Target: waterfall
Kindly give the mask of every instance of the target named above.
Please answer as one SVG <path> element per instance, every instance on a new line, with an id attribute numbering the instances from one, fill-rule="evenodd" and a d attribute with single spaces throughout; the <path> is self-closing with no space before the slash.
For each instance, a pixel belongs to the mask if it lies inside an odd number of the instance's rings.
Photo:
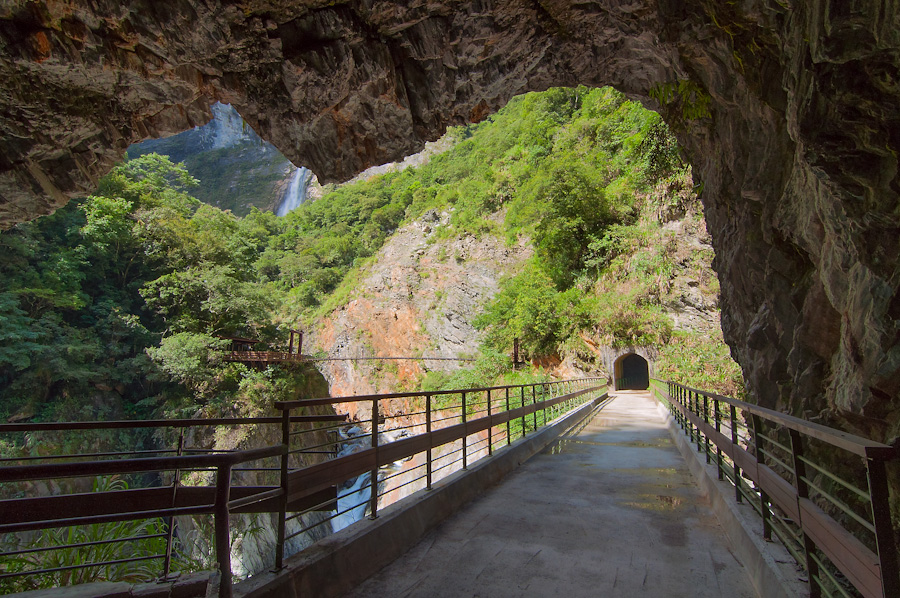
<path id="1" fill-rule="evenodd" d="M 371 496 L 370 473 L 364 473 L 356 478 L 344 489 L 338 495 L 338 514 L 332 521 L 332 529 L 336 532 L 364 518 L 368 507 L 368 503 Z"/>
<path id="2" fill-rule="evenodd" d="M 276 211 L 276 216 L 284 216 L 297 207 L 306 199 L 307 187 L 312 174 L 306 167 L 297 167 L 293 175 L 291 181 Z"/>
<path id="3" fill-rule="evenodd" d="M 336 532 L 364 518 L 368 509 L 372 491 L 371 472 L 366 472 L 357 477 L 347 481 L 344 486 L 339 492 L 337 502 L 337 514 L 332 520 L 332 530 Z M 347 430 L 341 430 L 340 435 L 345 441 L 338 453 L 339 457 L 348 455 L 363 450 L 369 446 L 370 436 L 366 434 L 356 425 Z M 383 445 L 407 436 L 407 430 L 387 431 L 379 433 L 379 443 Z M 376 478 L 376 487 L 383 482 L 382 478 L 383 470 L 396 470 L 402 466 L 402 460 L 380 468 Z"/>

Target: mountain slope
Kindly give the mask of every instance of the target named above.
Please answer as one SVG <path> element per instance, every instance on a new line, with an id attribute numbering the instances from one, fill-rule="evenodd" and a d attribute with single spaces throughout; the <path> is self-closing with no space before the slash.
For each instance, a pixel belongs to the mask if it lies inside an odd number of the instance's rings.
<path id="1" fill-rule="evenodd" d="M 297 168 L 273 146 L 259 138 L 231 106 L 217 103 L 212 106 L 213 119 L 207 124 L 170 137 L 145 141 L 131 146 L 128 151 L 129 158 L 133 159 L 151 153 L 166 155 L 174 162 L 183 162 L 189 173 L 201 182 L 193 194 L 199 200 L 222 209 L 227 209 L 240 216 L 246 215 L 252 207 L 274 212 L 284 199 Z"/>
<path id="2" fill-rule="evenodd" d="M 451 372 L 458 370 L 463 363 L 451 359 L 477 356 L 483 334 L 471 324 L 485 304 L 496 293 L 501 278 L 519 270 L 534 252 L 524 240 L 511 246 L 496 235 L 439 237 L 439 230 L 448 226 L 451 213 L 430 211 L 422 217 L 400 228 L 356 275 L 354 287 L 344 304 L 317 320 L 310 336 L 310 343 L 331 358 L 406 357 L 442 357 L 452 360 L 337 360 L 319 362 L 319 368 L 328 380 L 334 396 L 398 391 L 403 388 L 416 388 L 428 371 Z"/>
<path id="3" fill-rule="evenodd" d="M 407 225 L 334 290 L 306 312 L 316 346 L 331 355 L 352 356 L 381 355 L 419 356 L 437 348 L 455 355 L 460 349 L 443 330 L 426 326 L 438 304 L 426 305 L 422 298 L 443 296 L 447 291 L 444 280 L 456 277 L 456 263 L 435 261 L 433 256 L 455 254 L 454 243 L 473 238 L 488 255 L 500 248 L 517 248 L 514 269 L 492 271 L 493 282 L 478 294 L 478 306 L 464 315 L 468 354 L 477 343 L 491 365 L 476 365 L 473 372 L 423 378 L 425 371 L 450 371 L 435 364 L 329 362 L 323 368 L 341 394 L 392 390 L 392 385 L 486 383 L 512 365 L 500 363 L 518 338 L 523 356 L 546 366 L 568 361 L 569 371 L 601 371 L 609 353 L 641 349 L 669 376 L 689 380 L 694 377 L 725 392 L 739 393 L 740 374 L 728 355 L 718 327 L 718 282 L 711 268 L 712 252 L 689 168 L 681 163 L 674 140 L 657 117 L 609 89 L 556 90 L 519 97 L 487 122 L 456 131 L 454 147 L 424 166 L 368 182 L 359 192 L 362 201 L 383 195 L 405 207 Z M 428 228 L 428 254 L 410 231 Z"/>

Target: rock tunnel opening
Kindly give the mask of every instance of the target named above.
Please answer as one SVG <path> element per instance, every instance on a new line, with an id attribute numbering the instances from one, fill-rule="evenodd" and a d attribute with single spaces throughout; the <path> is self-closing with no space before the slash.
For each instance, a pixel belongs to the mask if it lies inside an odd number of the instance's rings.
<path id="1" fill-rule="evenodd" d="M 615 363 L 615 386 L 616 390 L 645 390 L 649 388 L 649 364 L 645 358 L 635 353 L 631 353 L 622 356 L 617 359 Z"/>

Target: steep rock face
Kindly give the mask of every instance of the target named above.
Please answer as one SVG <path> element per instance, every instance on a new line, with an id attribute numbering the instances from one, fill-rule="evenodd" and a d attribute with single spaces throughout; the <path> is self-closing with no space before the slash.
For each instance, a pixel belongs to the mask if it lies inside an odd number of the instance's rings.
<path id="1" fill-rule="evenodd" d="M 162 3 L 102 0 L 40 1 L 7 3 L 0 9 L 0 222 L 4 226 L 51 211 L 68 197 L 88 189 L 134 140 L 176 132 L 206 122 L 212 101 L 229 102 L 264 137 L 296 163 L 308 165 L 324 180 L 342 179 L 366 167 L 411 153 L 451 124 L 481 119 L 517 93 L 559 85 L 612 85 L 660 110 L 673 126 L 704 186 L 703 198 L 722 286 L 723 328 L 758 402 L 812 416 L 822 415 L 877 438 L 894 439 L 900 427 L 900 295 L 897 154 L 900 143 L 900 5 L 894 0 L 749 0 L 737 3 L 662 0 L 438 2 L 307 2 L 184 0 Z"/>
<path id="2" fill-rule="evenodd" d="M 321 320 L 310 336 L 310 344 L 333 358 L 398 357 L 471 357 L 477 355 L 482 334 L 470 324 L 483 305 L 496 293 L 501 276 L 515 271 L 533 252 L 525 241 L 511 247 L 492 235 L 443 239 L 437 238 L 438 228 L 447 223 L 449 215 L 432 212 L 397 231 L 376 255 L 373 263 L 363 272 L 354 297 Z M 465 362 L 437 360 L 356 361 L 340 360 L 319 362 L 319 368 L 329 383 L 332 397 L 397 391 L 409 382 L 415 383 L 427 370 L 454 371 Z"/>
<path id="3" fill-rule="evenodd" d="M 244 216 L 250 212 L 252 205 L 263 210 L 277 211 L 288 198 L 297 169 L 274 147 L 260 139 L 233 108 L 218 102 L 212 106 L 213 119 L 207 124 L 169 137 L 149 140 L 128 147 L 128 157 L 132 159 L 151 153 L 166 155 L 174 162 L 183 162 L 191 175 L 199 179 L 200 185 L 191 191 L 192 195 L 201 201 L 223 209 L 230 209 L 235 215 Z"/>

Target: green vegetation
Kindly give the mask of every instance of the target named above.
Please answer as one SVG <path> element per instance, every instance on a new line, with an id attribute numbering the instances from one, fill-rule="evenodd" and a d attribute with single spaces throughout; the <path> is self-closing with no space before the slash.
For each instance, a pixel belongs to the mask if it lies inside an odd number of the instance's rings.
<path id="1" fill-rule="evenodd" d="M 702 237 L 703 223 L 689 168 L 682 163 L 676 142 L 661 119 L 611 89 L 576 88 L 520 96 L 486 122 L 450 131 L 455 146 L 424 165 L 338 188 L 282 218 L 252 208 L 243 218 L 195 199 L 197 182 L 184 166 L 150 153 L 120 165 L 102 179 L 97 192 L 44 217 L 0 234 L 0 417 L 19 421 L 236 415 L 253 416 L 269 411 L 273 400 L 327 392 L 305 368 L 284 366 L 262 370 L 220 360 L 231 336 L 260 338 L 262 350 L 285 345 L 290 327 L 307 324 L 356 295 L 367 264 L 398 227 L 433 210 L 450 215 L 429 239 L 493 235 L 502 243 L 531 242 L 535 253 L 521 271 L 503 280 L 499 292 L 474 322 L 485 334 L 481 355 L 473 367 L 450 374 L 429 373 L 420 383 L 428 390 L 539 382 L 549 377 L 541 368 L 515 370 L 508 354 L 517 337 L 524 357 L 574 357 L 596 366 L 594 347 L 647 347 L 658 351 L 658 375 L 729 394 L 741 394 L 740 374 L 713 327 L 704 333 L 679 331 L 669 315 L 688 279 L 701 297 L 715 298 L 718 293 L 709 246 L 683 244 L 679 236 Z M 0 455 L 15 456 L 155 448 L 170 441 L 150 434 L 107 431 L 88 440 L 51 433 L 0 442 Z M 679 85 L 659 90 L 661 100 L 689 106 L 684 118 L 702 118 L 703 91 Z M 88 528 L 86 538 L 139 533 L 150 528 Z M 67 539 L 46 534 L 33 540 L 44 547 Z M 58 552 L 61 566 L 80 557 L 66 550 Z M 383 364 L 377 375 L 395 375 L 397 364 Z M 442 248 L 438 261 L 463 258 Z M 86 572 L 110 579 L 124 572 Z M 452 404 L 459 396 L 445 395 L 437 403 Z M 445 297 L 435 292 L 436 310 Z"/>
<path id="2" fill-rule="evenodd" d="M 235 146 L 213 150 L 185 157 L 184 164 L 190 173 L 204 183 L 195 190 L 194 194 L 197 199 L 225 210 L 229 210 L 239 216 L 246 216 L 255 207 L 261 210 L 274 208 L 272 195 L 261 192 L 275 189 L 278 182 L 284 180 L 286 171 L 293 171 L 292 165 L 271 146 L 248 144 L 240 144 Z"/>
<path id="3" fill-rule="evenodd" d="M 674 331 L 663 306 L 671 299 L 672 281 L 687 268 L 700 276 L 704 293 L 714 297 L 718 290 L 708 273 L 711 252 L 681 255 L 671 234 L 660 225 L 671 213 L 700 222 L 689 170 L 680 160 L 677 146 L 660 118 L 611 89 L 557 89 L 519 97 L 487 121 L 450 132 L 456 145 L 425 165 L 338 188 L 282 218 L 253 209 L 243 219 L 195 200 L 196 180 L 182 167 L 152 153 L 122 164 L 103 179 L 97 192 L 48 216 L 0 235 L 0 319 L 0 416 L 51 418 L 103 417 L 106 412 L 135 417 L 164 413 L 194 413 L 210 404 L 233 404 L 250 372 L 239 364 L 218 364 L 212 359 L 224 344 L 217 336 L 252 336 L 270 344 L 285 341 L 287 327 L 332 309 L 354 295 L 364 265 L 400 225 L 431 210 L 450 212 L 449 225 L 439 227 L 436 238 L 492 234 L 511 242 L 530 238 L 536 254 L 523 272 L 504 281 L 500 292 L 476 323 L 486 331 L 486 351 L 503 355 L 518 337 L 525 355 L 572 354 L 589 357 L 583 337 L 612 346 L 666 346 Z M 666 97 L 691 92 L 673 88 Z M 85 400 L 106 392 L 104 400 Z"/>
<path id="4" fill-rule="evenodd" d="M 685 331 L 678 331 L 673 334 L 671 342 L 662 347 L 660 355 L 656 362 L 657 376 L 661 379 L 677 382 L 701 389 L 714 391 L 724 395 L 745 400 L 745 392 L 741 370 L 731 358 L 728 347 L 722 341 L 716 342 L 704 335 Z"/>
<path id="5" fill-rule="evenodd" d="M 234 141 L 225 147 L 208 148 L 209 136 L 216 134 L 208 129 L 216 127 L 203 127 L 165 138 L 149 140 L 131 146 L 128 151 L 129 158 L 134 159 L 153 153 L 168 156 L 173 162 L 182 163 L 191 175 L 203 182 L 192 190 L 192 194 L 201 201 L 241 216 L 249 214 L 253 207 L 264 210 L 273 208 L 282 183 L 294 167 L 277 149 L 261 140 L 244 125 L 246 137 Z M 217 118 L 234 121 L 241 118 L 231 109 L 215 111 Z"/>
<path id="6" fill-rule="evenodd" d="M 226 344 L 215 336 L 253 336 L 272 343 L 283 339 L 276 318 L 279 296 L 260 272 L 259 262 L 273 237 L 284 223 L 272 214 L 254 211 L 243 219 L 195 200 L 189 193 L 197 184 L 184 168 L 153 153 L 123 164 L 104 177 L 95 195 L 72 203 L 48 217 L 18 226 L 0 236 L 0 321 L 0 416 L 45 419 L 83 419 L 196 413 L 208 404 L 241 405 L 241 383 L 253 374 L 242 364 L 210 364 L 210 351 Z M 281 370 L 274 377 L 295 375 Z"/>
<path id="7" fill-rule="evenodd" d="M 679 80 L 655 86 L 650 92 L 650 96 L 657 100 L 661 105 L 670 107 L 681 116 L 679 123 L 681 125 L 693 120 L 710 117 L 709 106 L 712 98 L 698 84 L 690 80 Z M 741 71 L 743 67 L 741 63 Z"/>
<path id="8" fill-rule="evenodd" d="M 673 324 L 665 308 L 676 300 L 678 276 L 698 280 L 704 296 L 715 297 L 719 291 L 711 271 L 712 251 L 678 246 L 674 234 L 663 227 L 666 221 L 684 217 L 687 228 L 702 228 L 699 204 L 688 167 L 681 160 L 677 144 L 660 118 L 611 89 L 558 89 L 518 97 L 487 122 L 457 131 L 458 145 L 425 166 L 392 179 L 393 188 L 404 186 L 412 199 L 406 214 L 413 217 L 427 210 L 451 210 L 450 225 L 440 232 L 442 236 L 495 234 L 505 237 L 510 243 L 523 236 L 532 240 L 536 255 L 522 272 L 503 281 L 499 293 L 474 323 L 486 332 L 484 351 L 491 355 L 506 354 L 517 337 L 526 356 L 573 354 L 589 362 L 594 358 L 584 340 L 617 348 L 640 346 L 663 348 L 675 337 Z M 729 358 L 717 330 L 705 335 L 688 336 L 706 358 L 706 370 L 719 373 L 720 382 L 703 377 L 708 384 L 720 384 L 737 391 L 741 374 Z M 690 119 L 704 116 L 702 91 L 678 85 L 660 91 L 665 102 L 680 101 Z M 509 363 L 491 378 L 480 365 L 462 376 L 480 384 L 499 383 L 503 373 L 511 371 Z M 660 360 L 666 372 L 674 362 L 675 352 L 663 351 Z M 441 384 L 444 389 L 462 381 L 458 376 Z M 502 214 L 501 225 L 488 215 Z"/>
<path id="9" fill-rule="evenodd" d="M 150 417 L 184 417 L 253 416 L 271 413 L 273 399 L 326 394 L 328 388 L 312 387 L 321 377 L 306 365 L 256 370 L 239 363 L 219 363 L 218 351 L 229 343 L 220 336 L 252 336 L 271 346 L 287 338 L 277 318 L 280 294 L 255 267 L 271 238 L 282 231 L 283 220 L 254 210 L 244 219 L 200 202 L 189 194 L 197 183 L 182 166 L 151 153 L 121 165 L 103 178 L 96 193 L 34 222 L 21 224 L 0 237 L 0 417 L 24 420 L 140 419 Z M 62 545 L 158 533 L 160 521 L 103 524 L 1 537 L 5 547 L 42 550 L 4 559 L 0 567 L 7 571 L 33 569 L 35 565 L 69 567 L 91 562 L 117 561 L 124 556 L 161 554 L 160 538 L 137 542 L 92 544 L 90 549 L 43 550 Z M 89 434 L 35 432 L 0 441 L 0 455 L 7 458 L 169 449 L 177 442 L 164 433 L 145 430 L 104 430 Z M 51 574 L 10 579 L 3 590 L 12 591 L 105 579 L 148 580 L 159 574 L 159 559 L 134 563 L 65 570 Z M 225 438 L 211 430 L 192 439 L 193 446 L 230 449 L 247 438 L 232 436 Z M 26 488 L 10 483 L 0 490 L 4 498 L 20 497 Z M 126 480 L 114 480 L 107 489 L 121 489 Z M 149 479 L 128 479 L 145 487 Z"/>

